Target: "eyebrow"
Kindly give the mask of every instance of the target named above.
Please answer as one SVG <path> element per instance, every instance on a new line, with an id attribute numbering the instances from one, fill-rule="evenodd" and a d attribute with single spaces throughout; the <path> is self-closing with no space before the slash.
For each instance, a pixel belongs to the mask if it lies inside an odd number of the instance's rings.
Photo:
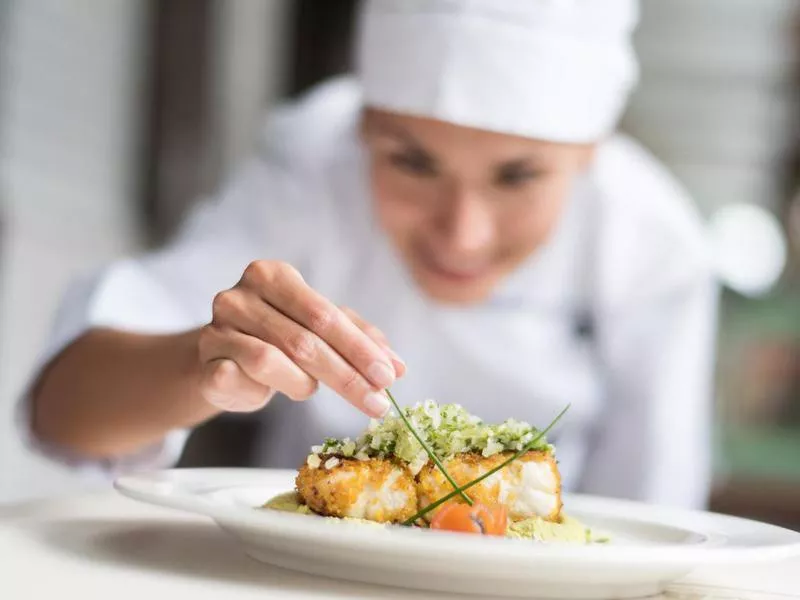
<path id="1" fill-rule="evenodd" d="M 401 126 L 379 121 L 379 122 L 371 124 L 371 128 L 378 134 L 392 137 L 421 149 L 424 150 L 423 145 L 418 142 L 415 137 Z"/>
<path id="2" fill-rule="evenodd" d="M 374 126 L 376 134 L 393 138 L 398 141 L 409 146 L 410 150 L 421 155 L 426 159 L 431 161 L 435 164 L 439 164 L 439 159 L 434 153 L 430 151 L 422 144 L 410 133 L 403 128 L 389 123 L 379 123 Z"/>
<path id="3" fill-rule="evenodd" d="M 377 121 L 379 122 L 373 122 L 370 126 L 376 134 L 390 137 L 407 144 L 415 150 L 424 154 L 433 160 L 437 160 L 435 155 L 428 150 L 409 132 L 401 126 L 388 122 Z M 533 155 L 526 155 L 513 158 L 502 159 L 495 163 L 492 168 L 496 171 L 500 171 L 510 169 L 527 169 L 537 171 L 543 168 L 542 162 L 540 157 Z"/>
<path id="4" fill-rule="evenodd" d="M 531 156 L 524 156 L 524 157 L 502 160 L 494 165 L 497 170 L 516 169 L 526 169 L 535 170 L 541 167 L 540 161 L 537 157 Z"/>

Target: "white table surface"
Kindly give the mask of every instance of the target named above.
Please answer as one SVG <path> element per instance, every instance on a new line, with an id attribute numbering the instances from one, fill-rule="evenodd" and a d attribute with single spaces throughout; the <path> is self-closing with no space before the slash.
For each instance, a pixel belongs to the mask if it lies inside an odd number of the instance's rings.
<path id="1" fill-rule="evenodd" d="M 138 503 L 111 492 L 106 492 L 0 507 L 0 598 L 10 600 L 69 598 L 127 600 L 189 598 L 193 600 L 286 599 L 454 599 L 458 596 L 407 591 L 309 576 L 258 563 L 243 554 L 240 548 L 209 519 Z M 783 600 L 800 597 L 800 557 L 787 561 L 731 570 L 705 570 L 696 573 L 662 597 L 672 600 Z"/>

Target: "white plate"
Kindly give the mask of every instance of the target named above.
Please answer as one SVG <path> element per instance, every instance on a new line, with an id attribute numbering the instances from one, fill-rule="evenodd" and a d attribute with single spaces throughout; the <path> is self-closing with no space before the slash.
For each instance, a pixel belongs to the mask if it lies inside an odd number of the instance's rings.
<path id="1" fill-rule="evenodd" d="M 137 500 L 206 515 L 241 542 L 245 552 L 257 560 L 312 574 L 408 588 L 497 596 L 553 598 L 632 598 L 658 594 L 670 583 L 702 565 L 748 563 L 783 558 L 800 553 L 800 533 L 765 524 L 716 514 L 668 509 L 630 502 L 575 495 L 565 497 L 565 511 L 594 528 L 611 534 L 612 543 L 600 545 L 543 544 L 525 541 L 398 527 L 373 527 L 303 515 L 256 509 L 268 499 L 293 488 L 294 472 L 250 469 L 201 469 L 166 471 L 118 479 L 116 486 L 121 493 Z"/>

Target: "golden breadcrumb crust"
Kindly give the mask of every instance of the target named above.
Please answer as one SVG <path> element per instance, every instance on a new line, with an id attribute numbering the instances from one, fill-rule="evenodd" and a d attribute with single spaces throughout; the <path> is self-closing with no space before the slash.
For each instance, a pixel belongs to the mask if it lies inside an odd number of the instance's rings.
<path id="1" fill-rule="evenodd" d="M 339 458 L 338 464 L 330 469 L 324 467 L 314 468 L 305 465 L 300 469 L 296 479 L 296 489 L 302 500 L 313 511 L 325 516 L 366 518 L 378 522 L 402 522 L 413 516 L 418 510 L 451 492 L 453 488 L 435 465 L 429 462 L 415 478 L 401 461 L 375 458 L 364 461 L 348 458 Z M 488 504 L 500 503 L 502 480 L 505 505 L 512 506 L 522 485 L 522 464 L 529 462 L 547 463 L 552 471 L 555 483 L 556 504 L 549 514 L 538 516 L 550 521 L 559 521 L 562 507 L 561 479 L 554 456 L 545 451 L 530 451 L 494 475 L 469 489 L 467 493 L 473 501 Z M 445 467 L 458 485 L 464 485 L 498 465 L 510 456 L 510 451 L 486 458 L 477 453 L 463 453 L 444 461 Z M 509 517 L 514 521 L 532 516 L 529 512 L 517 514 L 511 511 Z M 463 498 L 455 497 L 446 503 L 463 502 Z M 324 464 L 328 457 L 321 457 Z M 433 517 L 434 511 L 425 517 Z"/>
<path id="2" fill-rule="evenodd" d="M 501 479 L 506 495 L 502 503 L 512 506 L 518 492 L 522 487 L 522 464 L 529 462 L 547 462 L 553 472 L 555 483 L 556 505 L 549 514 L 539 516 L 546 520 L 559 521 L 562 507 L 561 490 L 561 478 L 553 454 L 542 451 L 529 451 L 497 473 L 468 489 L 466 493 L 473 501 L 485 504 L 494 504 L 501 503 Z M 465 453 L 454 456 L 443 463 L 447 471 L 460 487 L 484 474 L 507 459 L 513 453 L 505 451 L 486 458 L 477 453 Z M 428 463 L 417 476 L 417 487 L 418 503 L 423 507 L 452 492 L 452 487 L 438 468 L 433 463 Z M 531 517 L 531 513 L 517 514 L 510 510 L 509 518 L 514 521 Z M 465 502 L 459 495 L 441 505 L 456 502 Z M 434 510 L 425 517 L 432 518 Z"/>
<path id="3" fill-rule="evenodd" d="M 375 458 L 363 461 L 340 457 L 338 465 L 330 469 L 322 467 L 312 468 L 306 465 L 301 468 L 296 478 L 296 489 L 305 504 L 315 512 L 326 516 L 367 518 L 379 522 L 402 522 L 413 516 L 417 510 L 417 497 L 414 478 L 405 465 L 391 460 Z M 327 457 L 322 457 L 323 464 Z"/>

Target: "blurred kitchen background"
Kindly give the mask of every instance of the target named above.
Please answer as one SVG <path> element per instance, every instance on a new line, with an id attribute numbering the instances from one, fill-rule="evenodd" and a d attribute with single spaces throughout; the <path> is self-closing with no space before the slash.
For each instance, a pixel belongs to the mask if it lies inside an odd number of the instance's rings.
<path id="1" fill-rule="evenodd" d="M 45 338 L 65 283 L 74 275 L 119 256 L 164 242 L 191 204 L 209 193 L 256 144 L 265 113 L 280 100 L 291 97 L 328 75 L 347 71 L 354 1 L 341 0 L 0 0 L 0 503 L 76 488 L 80 484 L 73 476 L 26 453 L 15 432 L 11 411 Z M 800 101 L 800 3 L 795 0 L 644 0 L 637 42 L 644 76 L 622 125 L 671 167 L 696 199 L 715 244 L 720 272 L 727 281 L 720 332 L 716 444 L 717 486 L 711 508 L 800 528 Z M 196 433 L 185 454 L 183 465 L 246 463 L 248 434 L 240 420 L 218 421 Z"/>

